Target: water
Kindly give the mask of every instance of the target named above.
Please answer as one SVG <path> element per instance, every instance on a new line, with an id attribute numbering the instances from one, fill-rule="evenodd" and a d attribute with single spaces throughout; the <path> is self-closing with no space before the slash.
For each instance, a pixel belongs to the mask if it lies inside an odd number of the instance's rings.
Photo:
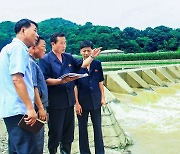
<path id="1" fill-rule="evenodd" d="M 117 104 L 112 104 L 112 107 L 119 122 L 121 126 L 126 132 L 133 140 L 134 144 L 133 146 L 129 146 L 128 149 L 134 154 L 180 154 L 180 84 L 175 84 L 177 85 L 172 85 L 167 88 L 155 88 L 154 87 L 155 91 L 144 91 L 139 90 L 137 96 L 124 95 L 120 94 L 114 94 L 120 99 L 121 103 Z"/>

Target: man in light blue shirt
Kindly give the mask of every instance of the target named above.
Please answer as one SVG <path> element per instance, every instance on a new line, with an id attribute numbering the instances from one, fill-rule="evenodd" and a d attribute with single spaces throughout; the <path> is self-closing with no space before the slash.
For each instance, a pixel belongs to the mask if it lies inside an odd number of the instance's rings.
<path id="1" fill-rule="evenodd" d="M 9 154 L 19 153 L 32 154 L 36 154 L 36 149 L 37 149 L 35 141 L 35 135 L 19 127 L 18 123 L 24 114 L 27 114 L 28 116 L 25 120 L 26 124 L 33 125 L 37 119 L 37 115 L 34 109 L 34 89 L 32 81 L 32 73 L 30 68 L 28 51 L 28 47 L 33 46 L 37 40 L 38 36 L 37 31 L 37 24 L 29 19 L 22 19 L 15 24 L 15 29 L 16 36 L 11 43 L 5 46 L 2 50 L 0 54 L 0 113 L 0 117 L 2 117 L 5 123 L 8 133 L 8 142 Z"/>

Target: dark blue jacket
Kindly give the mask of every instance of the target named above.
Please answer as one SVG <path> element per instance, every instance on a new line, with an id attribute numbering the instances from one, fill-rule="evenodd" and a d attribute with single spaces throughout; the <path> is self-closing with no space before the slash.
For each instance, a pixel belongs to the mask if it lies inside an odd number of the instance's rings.
<path id="1" fill-rule="evenodd" d="M 43 74 L 44 74 L 45 80 L 49 78 L 54 78 L 54 79 L 58 78 L 64 74 L 71 72 L 77 72 L 77 70 L 79 70 L 82 64 L 82 60 L 75 59 L 73 56 L 67 53 L 63 53 L 62 56 L 62 64 L 59 60 L 55 54 L 52 51 L 50 52 L 44 56 L 44 58 L 39 61 L 39 65 L 42 70 Z M 64 84 L 61 84 L 53 86 L 48 86 L 48 102 L 49 104 L 48 108 L 51 109 L 65 109 L 71 107 L 75 104 L 74 87 L 74 82 L 75 81 Z"/>
<path id="2" fill-rule="evenodd" d="M 87 77 L 81 78 L 76 81 L 77 86 L 78 90 L 78 99 L 81 106 L 83 110 L 95 110 L 99 108 L 100 108 L 101 104 L 101 94 L 99 86 L 99 82 L 101 82 L 104 80 L 103 73 L 102 69 L 101 62 L 96 60 L 93 60 L 90 66 L 90 68 L 89 72 L 87 68 L 82 68 L 77 72 L 81 74 L 87 73 L 90 75 Z"/>

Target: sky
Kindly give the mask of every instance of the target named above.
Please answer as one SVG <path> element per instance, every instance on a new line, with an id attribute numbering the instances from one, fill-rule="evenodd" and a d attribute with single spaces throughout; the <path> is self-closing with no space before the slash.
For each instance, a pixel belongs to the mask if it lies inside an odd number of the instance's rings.
<path id="1" fill-rule="evenodd" d="M 98 25 L 114 27 L 118 27 L 122 30 L 127 27 L 133 27 L 140 30 L 143 30 L 149 27 L 155 28 L 154 27 L 163 25 L 172 28 L 180 28 L 180 0 L 4 0 L 0 0 L 0 22 L 5 21 L 11 21 L 15 22 L 23 18 L 28 18 L 36 22 L 39 22 L 47 19 L 60 17 L 67 20 L 71 21 L 77 24 L 83 25 L 87 22 L 90 22 L 94 25 Z"/>

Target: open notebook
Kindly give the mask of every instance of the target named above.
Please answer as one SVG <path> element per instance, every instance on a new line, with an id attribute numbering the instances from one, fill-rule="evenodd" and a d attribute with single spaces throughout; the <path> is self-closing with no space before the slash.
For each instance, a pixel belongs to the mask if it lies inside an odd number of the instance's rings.
<path id="1" fill-rule="evenodd" d="M 73 73 L 67 73 L 58 78 L 63 79 L 67 77 L 71 77 L 70 78 L 76 77 L 80 78 L 87 77 L 89 75 L 87 73 L 83 74 Z"/>

